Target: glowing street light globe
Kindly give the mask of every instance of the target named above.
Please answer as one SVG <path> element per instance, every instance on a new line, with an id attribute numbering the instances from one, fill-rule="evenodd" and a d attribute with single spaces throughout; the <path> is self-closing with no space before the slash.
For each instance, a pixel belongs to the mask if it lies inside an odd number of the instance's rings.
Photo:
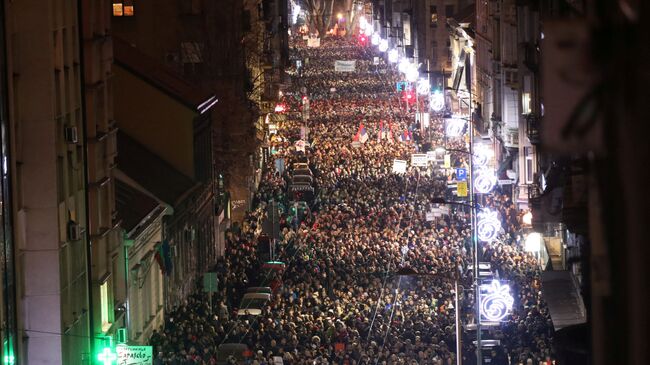
<path id="1" fill-rule="evenodd" d="M 419 77 L 419 73 L 417 67 L 414 65 L 410 65 L 408 69 L 406 70 L 405 75 L 406 80 L 410 82 L 415 82 L 417 81 Z"/>
<path id="2" fill-rule="evenodd" d="M 359 20 L 359 26 L 362 30 L 366 28 L 368 24 L 366 18 L 362 16 Z"/>
<path id="3" fill-rule="evenodd" d="M 380 52 L 385 52 L 387 51 L 389 46 L 388 47 L 388 42 L 389 41 L 381 39 L 379 43 L 378 48 Z"/>
<path id="4" fill-rule="evenodd" d="M 416 89 L 419 95 L 427 95 L 429 92 L 430 87 L 429 80 L 424 78 L 422 78 L 418 80 L 418 81 Z"/>
<path id="5" fill-rule="evenodd" d="M 392 50 L 388 51 L 388 61 L 391 63 L 396 63 L 398 60 L 398 51 L 395 49 L 390 49 Z"/>
<path id="6" fill-rule="evenodd" d="M 541 234 L 537 232 L 532 232 L 527 235 L 527 236 L 525 240 L 524 248 L 526 252 L 531 252 L 535 253 L 540 251 L 543 240 L 543 238 Z"/>
<path id="7" fill-rule="evenodd" d="M 433 111 L 438 112 L 442 111 L 444 109 L 445 105 L 444 95 L 439 91 L 437 91 L 430 95 L 430 106 Z"/>
<path id="8" fill-rule="evenodd" d="M 523 215 L 522 219 L 522 223 L 526 225 L 532 225 L 532 222 L 533 216 L 531 211 L 529 211 Z"/>
<path id="9" fill-rule="evenodd" d="M 408 70 L 410 65 L 410 63 L 407 58 L 404 58 L 399 62 L 398 67 L 398 71 L 405 74 Z"/>
<path id="10" fill-rule="evenodd" d="M 371 35 L 371 43 L 374 45 L 378 45 L 380 41 L 381 40 L 379 35 L 376 33 L 375 33 Z"/>

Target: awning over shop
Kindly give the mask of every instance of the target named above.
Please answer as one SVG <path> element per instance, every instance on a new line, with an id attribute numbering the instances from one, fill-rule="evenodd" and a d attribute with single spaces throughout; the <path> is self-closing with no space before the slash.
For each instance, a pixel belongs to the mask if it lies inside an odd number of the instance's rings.
<path id="1" fill-rule="evenodd" d="M 578 289 L 576 280 L 569 271 L 547 271 L 542 273 L 542 296 L 548 306 L 553 325 L 556 331 L 565 327 L 586 322 L 586 315 L 583 301 Z"/>

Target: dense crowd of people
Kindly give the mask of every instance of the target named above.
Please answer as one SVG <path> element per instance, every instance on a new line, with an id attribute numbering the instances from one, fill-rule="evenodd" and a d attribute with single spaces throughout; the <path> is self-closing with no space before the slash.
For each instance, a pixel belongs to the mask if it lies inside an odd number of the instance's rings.
<path id="1" fill-rule="evenodd" d="M 349 39 L 331 37 L 323 39 L 319 48 L 308 48 L 299 37 L 293 41 L 292 58 L 301 60 L 303 69 L 295 73 L 293 89 L 284 97 L 289 111 L 271 142 L 273 152 L 255 199 L 255 208 L 227 233 L 227 251 L 216 265 L 220 291 L 213 296 L 211 309 L 207 296 L 199 290 L 167 316 L 166 326 L 153 334 L 150 342 L 155 348 L 156 364 L 212 364 L 229 359 L 218 358 L 218 345 L 226 343 L 247 344 L 246 364 L 276 364 L 279 356 L 284 364 L 416 364 L 451 365 L 462 355 L 464 364 L 476 364 L 471 325 L 475 320 L 471 270 L 472 248 L 469 210 L 451 205 L 450 214 L 427 220 L 427 214 L 435 205 L 434 198 L 450 195 L 447 183 L 452 177 L 439 167 L 409 167 L 405 174 L 392 173 L 393 159 L 410 160 L 410 154 L 441 143 L 459 150 L 466 147 L 463 139 L 444 141 L 443 125 L 433 118 L 428 132 L 420 134 L 413 111 L 392 88 L 399 75 L 372 47 L 362 46 Z M 540 292 L 540 274 L 535 257 L 525 252 L 514 238 L 521 225 L 521 215 L 509 197 L 496 191 L 484 197 L 484 205 L 498 211 L 503 230 L 495 241 L 481 244 L 481 260 L 490 262 L 496 276 L 510 281 L 515 298 L 514 308 L 504 323 L 492 327 L 484 334 L 502 343 L 491 351 L 492 364 L 550 364 L 552 326 Z M 281 233 L 274 257 L 286 263 L 286 271 L 262 270 L 256 245 L 268 216 L 268 207 L 272 200 L 289 207 L 291 198 L 287 191 L 293 161 L 309 161 L 318 187 L 318 195 L 311 204 L 312 213 L 297 221 L 284 212 L 280 222 Z M 266 284 L 272 279 L 278 283 L 270 301 L 259 316 L 236 316 L 239 301 L 247 287 Z M 462 351 L 456 348 L 455 288 L 459 287 Z M 334 72 L 334 60 L 356 60 L 356 72 Z M 303 153 L 294 146 L 304 126 L 309 128 L 308 146 Z M 309 121 L 302 121 L 303 95 L 309 97 Z M 452 165 L 463 166 L 466 158 L 462 153 L 452 153 Z M 286 171 L 276 171 L 273 160 L 282 158 Z M 363 125 L 368 139 L 361 142 L 359 126 Z M 405 267 L 418 275 L 397 275 Z"/>

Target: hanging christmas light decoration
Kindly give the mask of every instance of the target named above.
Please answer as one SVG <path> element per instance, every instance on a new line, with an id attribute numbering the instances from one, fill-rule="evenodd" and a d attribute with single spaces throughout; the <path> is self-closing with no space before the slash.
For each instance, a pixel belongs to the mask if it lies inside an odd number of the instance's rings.
<path id="1" fill-rule="evenodd" d="M 429 92 L 430 87 L 429 80 L 425 78 L 422 78 L 418 80 L 416 89 L 419 95 L 427 95 Z"/>
<path id="2" fill-rule="evenodd" d="M 489 284 L 485 284 L 481 285 L 480 296 L 480 309 L 481 321 L 492 322 L 499 322 L 503 321 L 512 309 L 514 303 L 514 299 L 510 292 L 510 288 L 507 283 L 496 280 L 492 280 Z"/>
<path id="3" fill-rule="evenodd" d="M 439 91 L 435 91 L 434 93 L 430 95 L 430 106 L 433 111 L 438 112 L 443 110 L 445 106 L 445 104 L 444 95 Z"/>
<path id="4" fill-rule="evenodd" d="M 460 137 L 463 133 L 465 126 L 465 120 L 461 118 L 453 117 L 455 118 L 445 118 L 446 124 L 445 132 L 448 137 Z"/>
<path id="5" fill-rule="evenodd" d="M 396 63 L 398 60 L 398 51 L 395 49 L 391 49 L 388 53 L 388 61 L 391 63 Z"/>
<path id="6" fill-rule="evenodd" d="M 381 52 L 385 52 L 388 50 L 389 44 L 388 46 L 388 42 L 389 41 L 381 39 L 378 46 L 378 50 Z"/>
<path id="7" fill-rule="evenodd" d="M 490 242 L 494 240 L 501 229 L 501 223 L 498 218 L 498 214 L 495 210 L 494 212 L 488 209 L 484 209 L 477 214 L 477 236 L 480 241 L 486 242 Z"/>
<path id="8" fill-rule="evenodd" d="M 475 191 L 479 193 L 484 194 L 491 192 L 497 181 L 495 174 L 489 169 L 485 168 L 481 168 L 475 171 L 474 184 Z"/>

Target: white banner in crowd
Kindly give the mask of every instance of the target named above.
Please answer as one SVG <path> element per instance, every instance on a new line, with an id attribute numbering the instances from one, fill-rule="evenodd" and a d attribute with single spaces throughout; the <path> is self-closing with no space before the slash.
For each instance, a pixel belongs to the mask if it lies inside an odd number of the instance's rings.
<path id="1" fill-rule="evenodd" d="M 407 165 L 407 161 L 403 160 L 394 159 L 393 163 L 393 167 L 392 169 L 393 173 L 397 173 L 401 174 L 406 172 Z"/>
<path id="2" fill-rule="evenodd" d="M 427 155 L 428 154 L 412 154 L 411 157 L 411 165 L 414 166 L 423 167 L 427 167 L 428 160 Z"/>
<path id="3" fill-rule="evenodd" d="M 338 72 L 354 72 L 356 68 L 356 60 L 347 61 L 341 60 L 336 60 L 335 63 L 335 71 Z"/>
<path id="4" fill-rule="evenodd" d="M 307 42 L 307 46 L 310 47 L 315 48 L 320 47 L 320 38 L 308 38 Z"/>
<path id="5" fill-rule="evenodd" d="M 297 151 L 305 152 L 306 142 L 303 140 L 299 140 L 295 142 L 294 145 Z"/>
<path id="6" fill-rule="evenodd" d="M 426 212 L 426 221 L 434 221 L 435 217 L 435 213 L 432 211 L 428 212 Z"/>

